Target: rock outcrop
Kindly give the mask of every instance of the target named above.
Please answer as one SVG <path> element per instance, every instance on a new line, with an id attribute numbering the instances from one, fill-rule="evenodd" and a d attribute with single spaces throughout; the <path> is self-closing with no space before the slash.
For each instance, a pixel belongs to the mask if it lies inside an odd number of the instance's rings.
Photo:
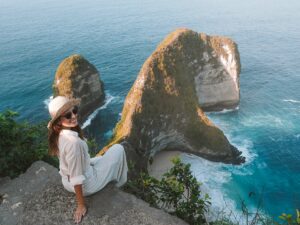
<path id="1" fill-rule="evenodd" d="M 42 161 L 37 161 L 25 173 L 10 181 L 8 180 L 3 183 L 0 182 L 0 194 L 1 198 L 0 205 L 0 225 L 14 225 L 18 224 L 23 225 L 37 224 L 52 225 L 58 225 L 62 224 L 69 225 L 74 224 L 73 217 L 73 212 L 76 206 L 75 195 L 64 190 L 57 169 Z M 133 225 L 163 225 L 167 224 L 174 225 L 188 225 L 184 221 L 155 208 L 151 208 L 148 204 L 132 195 L 124 192 L 110 184 L 107 187 L 93 195 L 85 198 L 88 208 L 88 212 L 80 224 L 85 225 L 97 224 L 110 225 L 132 224 Z"/>
<path id="2" fill-rule="evenodd" d="M 206 56 L 209 51 L 212 56 L 212 46 L 219 46 L 218 53 L 214 54 L 224 54 L 226 47 L 222 50 L 220 46 L 222 42 L 218 42 L 221 38 L 213 39 L 203 34 L 199 34 L 190 30 L 184 29 L 179 29 L 167 36 L 165 39 L 145 62 L 135 82 L 127 96 L 124 105 L 121 119 L 115 128 L 113 137 L 107 146 L 123 141 L 128 142 L 143 159 L 148 159 L 157 152 L 163 150 L 178 150 L 191 153 L 215 161 L 237 164 L 244 162 L 244 157 L 239 156 L 241 153 L 233 146 L 228 141 L 222 131 L 215 126 L 209 120 L 203 112 L 199 104 L 199 96 L 202 92 L 197 90 L 201 84 L 199 76 L 207 64 L 216 60 Z M 224 57 L 227 61 L 230 56 Z M 220 72 L 220 76 L 224 74 Z"/>
<path id="3" fill-rule="evenodd" d="M 199 103 L 201 107 L 204 111 L 217 111 L 225 109 L 232 109 L 238 106 L 240 97 L 239 76 L 241 68 L 239 53 L 236 45 L 230 38 L 215 36 L 209 36 L 203 33 L 199 35 L 199 48 L 195 50 L 199 51 L 199 57 L 190 58 L 189 64 L 194 70 L 194 83 Z"/>
<path id="4" fill-rule="evenodd" d="M 72 55 L 62 61 L 57 69 L 53 86 L 54 97 L 59 95 L 76 98 L 81 98 L 80 113 L 79 121 L 81 123 L 95 110 L 102 105 L 105 98 L 103 86 L 103 83 L 100 79 L 99 73 L 95 67 L 90 63 L 86 59 L 79 55 Z"/>

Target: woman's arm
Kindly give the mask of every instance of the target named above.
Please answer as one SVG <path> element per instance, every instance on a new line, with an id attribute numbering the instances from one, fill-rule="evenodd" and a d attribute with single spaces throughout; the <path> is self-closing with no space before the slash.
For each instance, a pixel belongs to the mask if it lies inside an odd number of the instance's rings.
<path id="1" fill-rule="evenodd" d="M 77 223 L 81 222 L 82 217 L 86 214 L 87 208 L 86 210 L 85 202 L 82 191 L 82 184 L 79 184 L 74 186 L 76 197 L 77 203 L 77 207 L 75 211 L 74 216 L 75 223 Z"/>

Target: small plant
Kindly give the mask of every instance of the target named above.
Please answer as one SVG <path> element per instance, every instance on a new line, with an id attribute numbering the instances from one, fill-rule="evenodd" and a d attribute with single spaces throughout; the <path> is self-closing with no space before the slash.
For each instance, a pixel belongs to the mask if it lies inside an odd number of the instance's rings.
<path id="1" fill-rule="evenodd" d="M 158 180 L 152 177 L 147 173 L 140 173 L 139 178 L 128 182 L 127 186 L 131 192 L 140 197 L 155 207 L 166 210 L 171 214 L 178 216 L 190 224 L 203 224 L 206 222 L 204 213 L 207 212 L 210 204 L 210 199 L 208 195 L 201 196 L 200 184 L 192 174 L 190 168 L 190 164 L 185 164 L 181 162 L 179 158 L 175 158 L 171 160 L 174 165 L 168 172 L 164 174 L 161 180 Z"/>
<path id="2" fill-rule="evenodd" d="M 91 139 L 87 139 L 87 141 L 86 141 L 88 146 L 90 157 L 95 157 L 97 154 L 98 144 L 95 139 L 95 138 Z"/>
<path id="3" fill-rule="evenodd" d="M 286 222 L 283 224 L 292 225 L 299 225 L 300 223 L 300 213 L 298 209 L 296 211 L 296 218 L 292 217 L 294 216 L 290 214 L 286 214 L 284 213 L 280 216 L 278 217 L 282 220 Z"/>

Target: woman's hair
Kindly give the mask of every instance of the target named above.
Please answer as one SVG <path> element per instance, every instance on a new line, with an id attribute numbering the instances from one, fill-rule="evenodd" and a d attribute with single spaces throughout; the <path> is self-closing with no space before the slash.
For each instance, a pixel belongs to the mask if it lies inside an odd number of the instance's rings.
<path id="1" fill-rule="evenodd" d="M 48 143 L 49 149 L 48 151 L 49 155 L 54 156 L 58 156 L 59 154 L 58 143 L 59 135 L 63 127 L 60 122 L 60 116 L 58 119 L 53 122 L 48 131 Z M 77 132 L 79 136 L 82 140 L 84 139 L 83 132 L 79 125 L 78 125 L 75 127 L 70 129 Z"/>

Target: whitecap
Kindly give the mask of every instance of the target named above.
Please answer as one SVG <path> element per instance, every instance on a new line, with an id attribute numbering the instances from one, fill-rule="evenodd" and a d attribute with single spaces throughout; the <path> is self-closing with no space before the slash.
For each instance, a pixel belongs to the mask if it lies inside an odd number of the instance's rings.
<path id="1" fill-rule="evenodd" d="M 298 139 L 300 138 L 300 134 L 295 134 L 294 137 Z"/>
<path id="2" fill-rule="evenodd" d="M 243 165 L 251 164 L 257 156 L 257 155 L 253 150 L 252 152 L 253 146 L 253 142 L 249 139 L 246 138 L 242 136 L 238 136 L 234 138 L 229 135 L 226 135 L 230 143 L 234 145 L 238 150 L 242 152 L 242 154 L 240 154 L 246 158 L 246 162 Z"/>
<path id="3" fill-rule="evenodd" d="M 50 102 L 53 98 L 53 96 L 50 96 L 50 97 L 44 100 L 43 102 L 45 106 L 45 107 L 48 111 L 48 106 Z"/>
<path id="4" fill-rule="evenodd" d="M 236 107 L 232 109 L 224 109 L 220 111 L 218 111 L 204 112 L 208 115 L 211 114 L 215 115 L 216 114 L 223 114 L 231 112 L 238 111 L 239 110 L 239 106 Z"/>
<path id="5" fill-rule="evenodd" d="M 299 100 L 287 99 L 282 100 L 286 102 L 296 103 L 300 103 L 300 101 Z"/>
<path id="6" fill-rule="evenodd" d="M 295 125 L 292 123 L 293 122 L 286 119 L 269 114 L 267 115 L 257 115 L 249 116 L 241 121 L 241 124 L 246 127 L 258 127 L 275 128 L 290 129 Z"/>
<path id="7" fill-rule="evenodd" d="M 107 94 L 106 97 L 104 105 L 103 105 L 95 110 L 90 116 L 89 114 L 89 116 L 85 122 L 83 123 L 82 128 L 83 129 L 90 125 L 92 120 L 94 119 L 100 110 L 106 109 L 109 104 L 112 100 L 116 98 L 116 97 L 113 96 L 109 94 Z"/>

